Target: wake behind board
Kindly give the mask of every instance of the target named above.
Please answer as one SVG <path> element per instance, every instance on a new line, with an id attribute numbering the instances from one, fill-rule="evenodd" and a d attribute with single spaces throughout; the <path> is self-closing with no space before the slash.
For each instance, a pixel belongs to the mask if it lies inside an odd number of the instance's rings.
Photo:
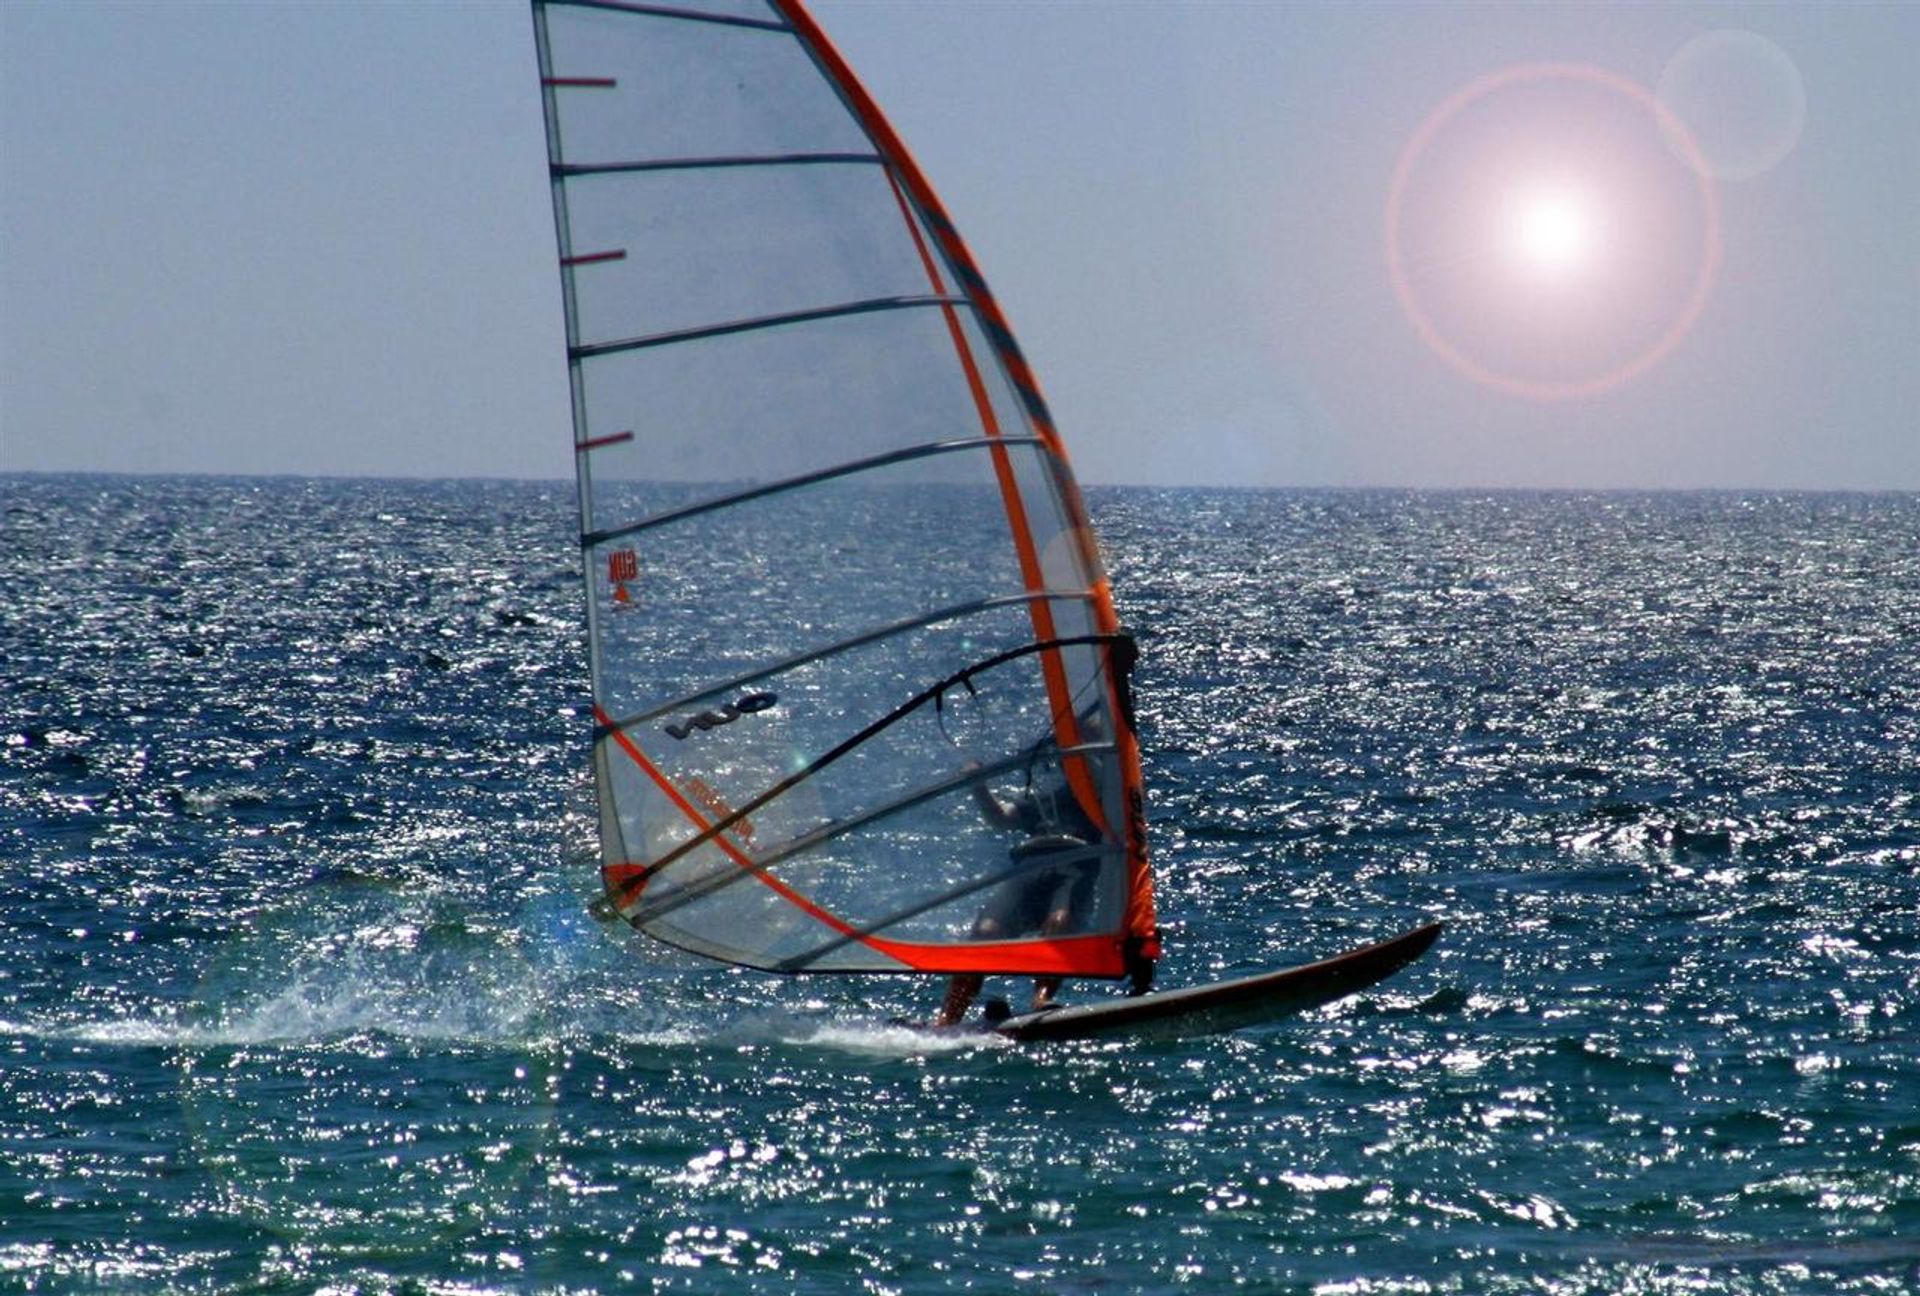
<path id="1" fill-rule="evenodd" d="M 993 1028 L 996 1033 L 1023 1041 L 1070 1039 L 1122 1033 L 1157 1038 L 1184 1038 L 1224 1032 L 1274 1021 L 1333 1001 L 1377 983 L 1419 957 L 1436 940 L 1443 926 L 1435 922 L 1381 942 L 1313 963 L 1214 984 L 1153 993 L 1101 1003 L 1060 1007 L 1008 1018 Z"/>

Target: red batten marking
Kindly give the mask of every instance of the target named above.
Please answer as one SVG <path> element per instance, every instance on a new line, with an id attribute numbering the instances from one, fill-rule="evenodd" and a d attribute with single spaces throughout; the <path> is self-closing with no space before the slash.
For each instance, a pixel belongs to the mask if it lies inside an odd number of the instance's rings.
<path id="1" fill-rule="evenodd" d="M 588 88 L 614 88 L 618 85 L 615 78 L 582 77 L 542 77 L 542 85 L 550 87 Z"/>
<path id="2" fill-rule="evenodd" d="M 602 447 L 632 440 L 635 435 L 631 430 L 621 432 L 587 440 L 576 444 L 576 452 L 583 452 Z"/>
<path id="3" fill-rule="evenodd" d="M 627 254 L 624 249 L 615 250 L 570 256 L 561 258 L 562 266 L 569 267 L 591 263 L 624 260 Z"/>

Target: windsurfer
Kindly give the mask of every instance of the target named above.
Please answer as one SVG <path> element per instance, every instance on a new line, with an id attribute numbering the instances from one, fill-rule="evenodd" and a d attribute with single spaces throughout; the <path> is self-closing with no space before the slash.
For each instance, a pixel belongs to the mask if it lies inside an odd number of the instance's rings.
<path id="1" fill-rule="evenodd" d="M 1025 833 L 1027 838 L 1012 848 L 1009 855 L 1018 871 L 999 884 L 982 908 L 970 931 L 974 940 L 1006 939 L 1035 934 L 1050 936 L 1068 930 L 1086 914 L 1093 900 L 1101 855 L 1089 848 L 1102 837 L 1064 779 L 1044 793 L 1030 787 L 1010 800 L 1004 800 L 980 779 L 971 788 L 977 806 L 989 825 Z M 935 1026 L 958 1024 L 982 988 L 984 976 L 976 972 L 953 975 Z M 1036 977 L 1030 1010 L 1037 1011 L 1051 1004 L 1064 978 L 1058 976 Z"/>
<path id="2" fill-rule="evenodd" d="M 1004 801 L 981 778 L 974 781 L 971 792 L 982 815 L 994 827 L 1023 832 L 1027 837 L 1009 851 L 1016 870 L 996 887 L 972 925 L 971 936 L 975 941 L 1057 935 L 1084 921 L 1093 907 L 1101 864 L 1103 835 L 1068 780 L 1065 769 L 1056 763 L 1045 792 L 1036 792 L 1030 763 L 1026 788 L 1011 801 Z M 985 983 L 983 973 L 962 973 L 951 976 L 943 1005 L 933 1022 L 938 1027 L 958 1025 Z M 1122 719 L 1131 730 L 1134 725 L 1131 673 L 1139 655 L 1133 635 L 1123 630 L 1116 637 L 1111 661 L 1117 680 Z M 1155 966 L 1138 939 L 1129 938 L 1126 960 L 1131 994 L 1144 994 L 1151 986 Z M 1108 729 L 1098 707 L 1089 707 L 1076 716 L 1080 740 L 1098 744 Z M 1036 976 L 1030 1012 L 1050 1007 L 1064 977 Z M 1004 1000 L 988 1004 L 990 1021 L 1007 1014 Z"/>

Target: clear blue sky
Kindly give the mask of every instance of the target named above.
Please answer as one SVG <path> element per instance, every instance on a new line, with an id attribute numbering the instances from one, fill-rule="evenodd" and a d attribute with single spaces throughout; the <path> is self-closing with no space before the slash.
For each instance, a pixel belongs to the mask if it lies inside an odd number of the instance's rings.
<path id="1" fill-rule="evenodd" d="M 966 233 L 1036 365 L 1084 479 L 1097 482 L 1535 486 L 1920 487 L 1920 5 L 952 5 L 822 1 L 815 10 L 906 138 Z M 0 469 L 556 476 L 571 472 L 553 239 L 529 20 L 523 5 L 3 3 L 0 20 Z M 1574 399 L 1533 399 L 1472 378 L 1421 334 L 1389 271 L 1384 223 L 1397 163 L 1447 98 L 1504 68 L 1546 62 L 1595 68 L 1682 106 L 1717 179 L 1719 265 L 1695 320 L 1644 373 Z M 1707 218 L 1652 149 L 1555 160 L 1557 190 L 1512 200 L 1514 264 L 1415 283 L 1415 306 L 1460 348 L 1515 346 L 1548 303 L 1611 295 L 1656 325 L 1680 312 Z M 1473 180 L 1472 132 L 1561 112 L 1653 118 L 1624 92 L 1569 78 L 1485 93 L 1431 130 L 1404 212 L 1408 257 L 1493 184 Z M 1526 360 L 1551 379 L 1588 380 L 1645 348 L 1632 332 Z M 1689 42 L 1726 28 L 1769 58 L 1687 76 Z M 1620 234 L 1627 173 L 1668 185 L 1674 212 Z M 1546 281 L 1577 260 L 1578 292 Z M 1633 276 L 1666 256 L 1667 280 Z"/>

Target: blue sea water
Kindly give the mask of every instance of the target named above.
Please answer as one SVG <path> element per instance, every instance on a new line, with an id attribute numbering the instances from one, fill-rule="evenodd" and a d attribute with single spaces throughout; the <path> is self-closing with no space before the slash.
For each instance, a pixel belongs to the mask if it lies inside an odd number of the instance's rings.
<path id="1" fill-rule="evenodd" d="M 1145 645 L 1138 683 L 1170 986 L 1324 956 L 1438 916 L 1449 930 L 1427 959 L 1369 994 L 1265 1030 L 1181 1044 L 1116 1041 L 1038 1047 L 914 1035 L 884 1022 L 929 1009 L 938 987 L 882 977 L 788 980 L 710 967 L 593 924 L 587 697 L 570 487 L 555 484 L 5 476 L 0 493 L 0 1288 L 35 1291 L 806 1292 L 1741 1293 L 1920 1292 L 1920 496 L 1093 491 L 1119 604 Z"/>

